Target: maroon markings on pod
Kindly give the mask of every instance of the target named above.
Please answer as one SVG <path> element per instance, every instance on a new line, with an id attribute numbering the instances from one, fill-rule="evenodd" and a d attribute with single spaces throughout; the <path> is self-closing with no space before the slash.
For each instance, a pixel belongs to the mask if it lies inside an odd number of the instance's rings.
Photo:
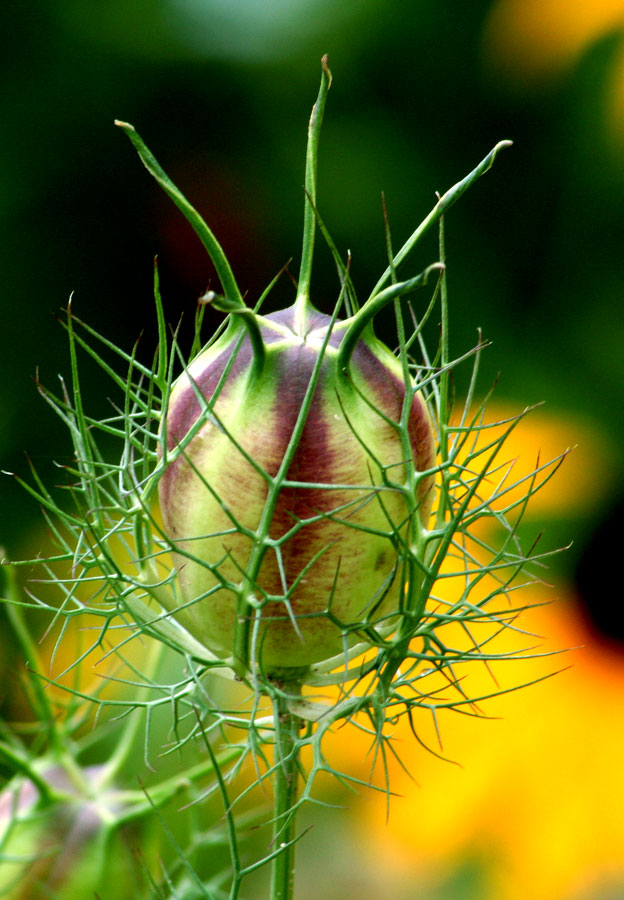
<path id="1" fill-rule="evenodd" d="M 373 393 L 380 409 L 386 416 L 396 422 L 400 422 L 405 392 L 405 386 L 402 380 L 387 366 L 375 354 L 364 341 L 359 341 L 353 353 L 352 365 L 367 384 Z M 408 432 L 413 452 L 413 461 L 417 471 L 424 471 L 432 466 L 435 458 L 435 452 L 429 417 L 424 401 L 417 392 L 413 397 L 408 426 Z"/>
<path id="2" fill-rule="evenodd" d="M 206 401 L 210 401 L 228 364 L 234 351 L 238 338 L 234 338 L 217 356 L 209 360 L 199 372 L 194 371 L 192 382 L 190 375 L 184 376 L 185 382 L 178 383 L 179 389 L 175 392 L 167 413 L 167 445 L 169 450 L 173 450 L 179 445 L 202 414 L 202 408 L 195 393 L 198 389 Z M 168 464 L 160 480 L 159 487 L 160 504 L 164 516 L 168 519 L 168 511 L 175 502 L 172 495 L 179 491 L 181 486 L 180 477 L 184 480 L 190 477 L 190 471 L 184 463 L 184 457 L 180 456 Z M 225 383 L 222 387 L 219 395 L 220 399 L 226 397 L 241 374 L 249 368 L 252 358 L 252 348 L 248 339 L 244 339 L 233 361 Z"/>
<path id="3" fill-rule="evenodd" d="M 288 480 L 307 484 L 332 484 L 361 480 L 364 467 L 361 462 L 362 453 L 344 417 L 333 417 L 331 411 L 336 409 L 332 388 L 327 378 L 330 361 L 324 361 L 302 434 L 288 473 Z M 361 542 L 354 542 L 354 533 L 339 523 L 322 518 L 307 524 L 282 544 L 281 553 L 288 588 L 301 576 L 305 567 L 323 550 L 323 557 L 315 562 L 313 579 L 318 589 L 312 592 L 302 584 L 290 601 L 295 614 L 319 607 L 323 596 L 329 597 L 340 557 L 340 551 L 327 552 L 333 543 L 348 539 L 350 546 L 347 552 L 350 562 L 342 576 L 343 583 L 349 572 L 360 571 L 354 561 L 368 550 Z M 340 506 L 353 500 L 354 495 L 341 489 L 335 490 L 329 487 L 286 487 L 281 490 L 271 525 L 271 535 L 275 540 L 287 533 L 296 523 L 314 519 L 320 515 L 335 513 Z M 285 449 L 291 435 L 318 357 L 317 351 L 302 344 L 280 357 L 278 382 L 281 386 L 280 437 Z M 263 586 L 269 593 L 280 594 L 282 590 L 278 569 L 270 563 L 263 568 Z M 265 611 L 269 617 L 284 614 L 284 608 L 278 604 Z M 319 619 L 315 625 L 310 621 L 306 626 L 309 632 L 324 627 Z M 348 511 L 339 515 L 350 516 Z"/>
<path id="4" fill-rule="evenodd" d="M 279 413 L 277 417 L 275 438 L 277 443 L 283 448 L 279 457 L 283 457 L 295 427 L 313 371 L 318 359 L 318 353 L 304 344 L 298 344 L 283 351 L 277 359 L 276 401 L 279 405 Z M 319 409 L 324 377 L 323 369 L 327 366 L 324 360 L 300 441 L 297 448 L 288 476 L 292 480 L 308 480 L 301 471 L 306 468 L 304 461 L 310 455 L 318 456 L 323 454 L 323 449 L 326 445 L 326 425 L 323 421 Z"/>
<path id="5" fill-rule="evenodd" d="M 366 343 L 359 341 L 354 350 L 351 362 L 351 366 L 364 380 L 369 388 L 373 393 L 381 411 L 388 417 L 397 423 L 400 421 L 403 399 L 405 390 L 403 382 L 392 373 L 388 367 L 383 364 Z"/>
<path id="6" fill-rule="evenodd" d="M 211 399 L 235 348 L 236 338 L 215 358 L 210 360 L 200 372 L 193 372 L 192 382 L 189 375 L 169 408 L 167 420 L 168 434 L 168 448 L 172 449 L 180 443 L 201 414 L 202 410 L 196 395 L 198 389 L 207 402 Z M 229 390 L 239 374 L 249 369 L 252 358 L 252 349 L 249 340 L 245 338 L 232 364 L 227 380 L 220 393 L 220 397 L 226 397 Z"/>

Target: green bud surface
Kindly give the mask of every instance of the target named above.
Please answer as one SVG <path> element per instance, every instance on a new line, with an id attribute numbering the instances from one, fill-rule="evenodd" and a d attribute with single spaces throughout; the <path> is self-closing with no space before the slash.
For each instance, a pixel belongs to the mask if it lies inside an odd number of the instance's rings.
<path id="1" fill-rule="evenodd" d="M 191 634 L 218 655 L 232 655 L 241 617 L 253 621 L 254 656 L 264 669 L 304 666 L 341 653 L 375 625 L 388 624 L 399 609 L 404 586 L 399 548 L 413 509 L 426 525 L 432 492 L 432 475 L 420 475 L 433 467 L 436 446 L 424 397 L 410 385 L 407 396 L 401 363 L 368 327 L 354 344 L 347 363 L 338 351 L 350 322 L 333 321 L 307 304 L 254 319 L 262 339 L 263 353 L 238 318 L 223 336 L 196 357 L 172 389 L 166 424 L 166 443 L 171 458 L 159 483 L 159 494 L 165 532 L 174 546 L 182 603 L 170 610 Z M 407 468 L 416 473 L 408 498 Z M 311 378 L 316 378 L 311 403 L 306 398 Z"/>

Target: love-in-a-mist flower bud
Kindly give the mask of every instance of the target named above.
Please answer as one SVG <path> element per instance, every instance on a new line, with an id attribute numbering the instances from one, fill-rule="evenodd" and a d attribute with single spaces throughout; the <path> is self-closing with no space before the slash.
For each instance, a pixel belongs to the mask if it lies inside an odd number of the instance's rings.
<path id="1" fill-rule="evenodd" d="M 230 661 L 241 675 L 255 665 L 268 674 L 277 669 L 302 667 L 338 655 L 356 643 L 374 638 L 373 628 L 391 627 L 406 600 L 410 604 L 433 487 L 434 436 L 426 404 L 411 382 L 405 346 L 400 361 L 374 336 L 372 320 L 388 304 L 424 284 L 429 273 L 443 268 L 437 263 L 415 278 L 381 289 L 394 273 L 391 266 L 368 301 L 350 318 L 340 322 L 315 310 L 309 299 L 316 216 L 316 159 L 320 126 L 331 75 L 324 57 L 319 94 L 310 118 L 306 161 L 303 245 L 295 305 L 280 312 L 261 317 L 247 308 L 224 253 L 208 226 L 168 177 L 131 125 L 119 121 L 146 167 L 191 223 L 211 257 L 226 296 L 207 295 L 204 299 L 232 316 L 227 331 L 194 359 L 172 389 L 165 417 L 159 493 L 164 529 L 174 552 L 179 590 L 159 591 L 158 600 L 198 642 Z"/>
<path id="2" fill-rule="evenodd" d="M 106 896 L 112 900 L 121 900 L 133 894 L 142 869 L 115 824 L 123 808 L 114 791 L 98 793 L 96 788 L 102 767 L 92 766 L 82 772 L 88 786 L 87 793 L 75 784 L 63 768 L 54 764 L 40 768 L 40 776 L 54 795 L 43 804 L 35 786 L 27 779 L 16 776 L 0 793 L 0 896 L 6 900 L 75 900 L 82 897 Z"/>
<path id="3" fill-rule="evenodd" d="M 166 422 L 167 446 L 171 457 L 159 484 L 164 529 L 173 544 L 182 599 L 174 614 L 191 634 L 218 655 L 236 654 L 238 632 L 248 643 L 248 658 L 256 659 L 265 671 L 306 665 L 336 655 L 365 636 L 365 628 L 389 622 L 400 605 L 405 586 L 400 547 L 415 515 L 426 522 L 432 493 L 432 475 L 418 475 L 432 468 L 435 450 L 431 421 L 423 396 L 404 383 L 404 367 L 374 334 L 366 315 L 334 322 L 307 303 L 262 317 L 240 306 L 225 334 L 195 358 L 172 391 Z"/>

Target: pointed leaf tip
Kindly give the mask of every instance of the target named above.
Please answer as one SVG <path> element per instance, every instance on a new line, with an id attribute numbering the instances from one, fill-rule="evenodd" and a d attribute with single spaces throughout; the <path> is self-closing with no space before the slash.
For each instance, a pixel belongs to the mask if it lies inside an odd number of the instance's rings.
<path id="1" fill-rule="evenodd" d="M 500 150 L 513 146 L 513 140 L 509 139 L 505 139 L 498 142 L 493 149 L 493 155 L 497 155 Z"/>
<path id="2" fill-rule="evenodd" d="M 322 69 L 327 79 L 328 83 L 328 89 L 331 85 L 332 79 L 332 75 L 331 71 L 329 67 L 329 54 L 324 54 L 321 60 Z"/>

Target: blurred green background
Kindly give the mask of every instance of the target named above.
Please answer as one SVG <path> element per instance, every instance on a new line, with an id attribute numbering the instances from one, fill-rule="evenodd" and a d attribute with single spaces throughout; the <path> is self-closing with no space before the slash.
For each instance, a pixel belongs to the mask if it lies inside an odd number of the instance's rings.
<path id="1" fill-rule="evenodd" d="M 563 445 L 579 443 L 578 460 L 559 500 L 541 512 L 549 547 L 575 540 L 572 549 L 554 565 L 576 611 L 592 624 L 618 662 L 624 630 L 614 573 L 624 517 L 623 413 L 624 343 L 624 86 L 624 3 L 614 0 L 470 0 L 461 4 L 436 0 L 298 0 L 34 0 L 0 6 L 0 227 L 2 338 L 0 362 L 0 467 L 26 475 L 25 451 L 45 477 L 58 478 L 50 460 L 67 460 L 68 442 L 60 424 L 36 393 L 35 373 L 50 386 L 69 369 L 64 332 L 54 318 L 73 292 L 74 313 L 129 350 L 141 333 L 140 354 L 150 360 L 154 343 L 152 264 L 157 253 L 168 320 L 191 319 L 197 298 L 211 282 L 212 268 L 192 231 L 141 166 L 114 118 L 132 122 L 168 172 L 204 215 L 224 247 L 242 288 L 253 300 L 289 258 L 298 261 L 303 203 L 302 185 L 307 119 L 318 88 L 320 57 L 328 52 L 334 79 L 320 145 L 319 209 L 341 251 L 352 250 L 354 284 L 365 297 L 386 263 L 380 193 L 385 192 L 395 244 L 400 244 L 443 192 L 476 165 L 498 140 L 510 137 L 515 143 L 448 216 L 447 232 L 454 352 L 473 346 L 479 326 L 493 345 L 484 356 L 483 389 L 502 372 L 496 396 L 506 410 L 545 401 L 540 421 L 557 425 Z M 12 556 L 35 556 L 44 543 L 39 511 L 11 477 L 0 479 L 0 543 Z M 336 275 L 328 254 L 320 251 L 313 286 L 313 301 L 327 311 L 337 294 Z M 86 369 L 84 387 L 94 411 L 107 409 L 106 386 Z M 470 896 L 471 863 L 445 898 Z M 436 258 L 436 236 L 413 260 L 410 274 Z M 293 288 L 285 277 L 272 295 L 270 306 L 290 303 Z"/>

